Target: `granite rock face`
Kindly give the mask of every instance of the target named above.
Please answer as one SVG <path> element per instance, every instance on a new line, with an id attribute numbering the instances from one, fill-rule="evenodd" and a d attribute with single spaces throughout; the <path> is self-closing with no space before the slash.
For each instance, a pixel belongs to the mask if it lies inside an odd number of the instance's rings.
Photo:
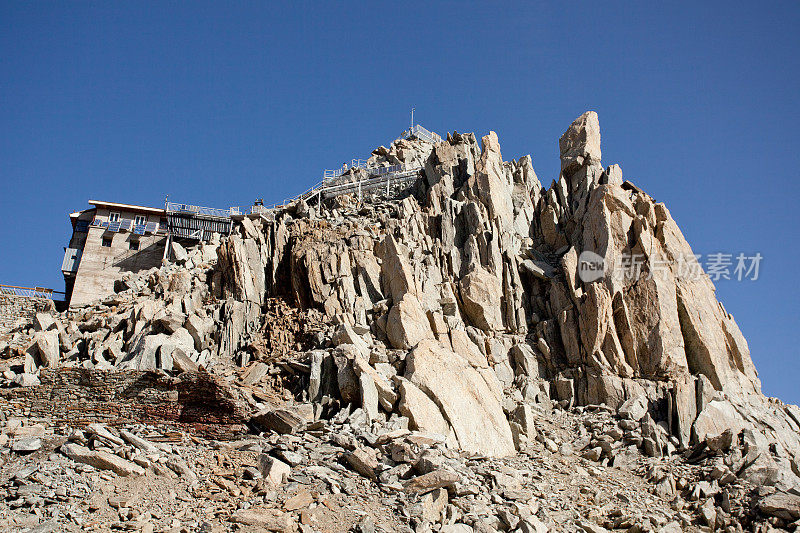
<path id="1" fill-rule="evenodd" d="M 47 514 L 60 524 L 80 519 L 57 494 L 31 498 L 47 485 L 21 481 L 41 466 L 69 485 L 155 475 L 166 507 L 196 500 L 180 516 L 204 515 L 185 528 L 212 531 L 223 521 L 282 531 L 312 524 L 321 531 L 341 531 L 341 512 L 324 493 L 330 492 L 387 519 L 385 531 L 545 531 L 549 530 L 732 531 L 796 527 L 800 489 L 800 408 L 763 396 L 744 336 L 720 303 L 668 209 L 624 178 L 619 165 L 602 166 L 598 115 L 589 111 L 574 121 L 559 140 L 560 172 L 547 189 L 542 187 L 529 156 L 504 162 L 498 136 L 451 133 L 438 145 L 411 137 L 374 150 L 370 164 L 417 169 L 405 180 L 359 194 L 306 198 L 281 209 L 238 217 L 229 237 L 175 250 L 175 262 L 121 279 L 113 296 L 65 314 L 40 313 L 0 340 L 0 449 L 3 453 L 0 520 L 27 506 L 61 505 Z M 130 528 L 135 515 L 158 523 L 157 530 L 177 529 L 168 511 L 152 515 L 125 510 L 126 497 L 105 489 L 117 530 Z M 364 176 L 364 169 L 349 169 L 338 179 L 344 184 Z M 366 512 L 360 520 L 356 530 L 377 530 Z M 190 492 L 176 499 L 174 477 Z M 236 440 L 228 444 L 200 440 L 199 436 Z M 169 427 L 194 434 L 180 439 Z M 316 522 L 324 513 L 337 520 Z"/>
<path id="2" fill-rule="evenodd" d="M 666 207 L 623 178 L 619 165 L 602 165 L 599 117 L 591 110 L 574 121 L 560 139 L 561 172 L 548 189 L 543 188 L 528 156 L 504 162 L 498 137 L 493 131 L 478 141 L 473 134 L 452 133 L 440 144 L 419 143 L 403 149 L 409 161 L 425 162 L 418 179 L 395 204 L 369 198 L 359 208 L 352 197 L 339 197 L 315 207 L 314 216 L 277 216 L 256 220 L 220 248 L 220 269 L 227 292 L 239 298 L 257 302 L 280 295 L 300 307 L 318 309 L 329 319 L 368 331 L 370 343 L 408 351 L 435 340 L 485 377 L 491 374 L 490 387 L 501 395 L 513 387 L 571 405 L 604 403 L 613 408 L 640 397 L 655 420 L 663 422 L 682 446 L 708 433 L 702 426 L 710 415 L 702 412 L 713 398 L 728 402 L 744 418 L 758 419 L 757 413 L 770 412 L 775 424 L 767 433 L 783 433 L 787 449 L 797 449 L 796 424 L 784 409 L 775 410 L 764 400 L 746 342 L 735 322 L 716 299 L 713 287 Z M 592 276 L 583 275 L 588 253 L 603 264 Z M 395 161 L 393 154 L 379 147 L 372 157 L 387 164 Z M 222 253 L 235 244 L 251 253 Z"/>
<path id="3" fill-rule="evenodd" d="M 270 378 L 268 368 L 276 353 L 293 359 L 293 371 L 310 372 L 305 393 L 329 418 L 344 404 L 365 409 L 368 422 L 399 415 L 471 452 L 502 456 L 521 446 L 526 424 L 512 418 L 526 406 L 563 407 L 604 404 L 639 428 L 650 452 L 662 454 L 719 437 L 726 429 L 754 431 L 776 445 L 773 459 L 798 466 L 800 415 L 796 408 L 764 398 L 745 338 L 722 305 L 668 209 L 623 177 L 619 165 L 602 166 L 599 118 L 591 110 L 577 118 L 559 139 L 560 172 L 547 189 L 540 184 L 530 156 L 504 161 L 499 136 L 451 133 L 439 144 L 404 138 L 374 151 L 369 164 L 419 169 L 411 180 L 363 193 L 326 198 L 311 197 L 275 211 L 239 217 L 230 236 L 180 253 L 178 262 L 121 282 L 119 295 L 100 308 L 82 310 L 71 323 L 38 316 L 25 346 L 24 374 L 7 378 L 33 384 L 40 368 L 60 366 L 178 372 L 232 364 L 243 369 L 248 387 Z M 319 325 L 312 341 L 302 338 L 302 321 L 313 315 Z M 340 178 L 344 183 L 362 177 L 363 169 L 349 169 Z M 286 308 L 283 322 L 271 310 L 278 298 Z M 481 435 L 475 428 L 492 426 L 497 434 Z M 461 391 L 454 396 L 439 382 Z"/>

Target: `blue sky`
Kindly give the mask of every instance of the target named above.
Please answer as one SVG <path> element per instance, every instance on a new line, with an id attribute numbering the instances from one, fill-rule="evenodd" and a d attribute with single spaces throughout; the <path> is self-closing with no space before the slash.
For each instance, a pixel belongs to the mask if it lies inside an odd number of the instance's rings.
<path id="1" fill-rule="evenodd" d="M 68 212 L 88 207 L 88 198 L 161 206 L 167 193 L 175 201 L 221 207 L 250 204 L 257 196 L 275 202 L 313 186 L 323 171 L 393 140 L 408 124 L 410 107 L 415 106 L 418 122 L 435 131 L 497 131 L 506 160 L 530 153 L 541 181 L 548 185 L 559 170 L 557 139 L 573 119 L 589 108 L 599 112 L 605 164 L 620 163 L 626 176 L 668 206 L 696 253 L 761 253 L 763 257 L 758 281 L 720 281 L 717 294 L 746 335 L 766 393 L 800 403 L 798 354 L 798 180 L 800 157 L 796 131 L 800 118 L 800 4 L 793 2 L 634 3 L 630 2 L 502 3 L 446 3 L 236 2 L 224 7 L 218 2 L 1 2 L 0 9 L 0 204 L 6 219 L 0 234 L 0 283 L 64 289 L 59 268 L 69 236 Z"/>

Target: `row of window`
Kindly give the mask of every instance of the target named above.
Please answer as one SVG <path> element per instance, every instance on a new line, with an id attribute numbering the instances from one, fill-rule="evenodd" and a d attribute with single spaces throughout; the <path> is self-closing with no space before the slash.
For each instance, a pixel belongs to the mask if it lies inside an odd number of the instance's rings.
<path id="1" fill-rule="evenodd" d="M 102 247 L 110 248 L 112 245 L 112 237 L 102 237 L 102 241 L 101 243 Z M 129 250 L 139 250 L 139 239 L 133 239 L 129 241 Z"/>
<path id="2" fill-rule="evenodd" d="M 134 220 L 134 225 L 142 225 L 146 224 L 147 217 L 143 215 L 135 215 Z M 111 212 L 109 216 L 108 222 L 112 223 L 114 222 L 118 222 L 121 220 L 121 216 L 119 212 Z"/>

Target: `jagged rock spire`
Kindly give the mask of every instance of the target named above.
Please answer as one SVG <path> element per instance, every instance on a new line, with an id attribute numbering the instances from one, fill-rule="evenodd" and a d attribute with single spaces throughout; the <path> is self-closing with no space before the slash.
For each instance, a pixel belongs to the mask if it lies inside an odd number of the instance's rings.
<path id="1" fill-rule="evenodd" d="M 572 173 L 578 168 L 584 165 L 601 165 L 601 140 L 598 114 L 593 111 L 587 111 L 574 121 L 559 140 L 559 146 L 561 162 L 561 172 L 567 175 Z"/>

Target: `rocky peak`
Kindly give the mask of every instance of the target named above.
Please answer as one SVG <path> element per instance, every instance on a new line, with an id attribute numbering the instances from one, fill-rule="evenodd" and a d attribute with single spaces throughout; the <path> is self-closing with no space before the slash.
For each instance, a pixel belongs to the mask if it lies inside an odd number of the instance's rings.
<path id="1" fill-rule="evenodd" d="M 386 198 L 386 190 L 299 203 L 268 215 L 245 216 L 226 239 L 182 254 L 175 263 L 118 281 L 118 295 L 55 320 L 43 317 L 0 349 L 25 359 L 1 376 L 23 387 L 37 386 L 43 367 L 48 388 L 59 369 L 187 374 L 212 373 L 240 387 L 232 398 L 255 409 L 249 424 L 285 435 L 313 427 L 300 441 L 325 434 L 329 442 L 348 449 L 340 458 L 356 472 L 395 495 L 427 482 L 427 497 L 444 505 L 450 487 L 459 498 L 477 496 L 445 469 L 424 466 L 423 450 L 439 449 L 481 470 L 486 459 L 527 469 L 545 455 L 572 471 L 577 460 L 624 468 L 643 454 L 657 463 L 646 472 L 664 506 L 683 505 L 673 497 L 681 490 L 707 527 L 733 527 L 730 493 L 743 501 L 744 483 L 756 488 L 760 511 L 778 520 L 800 519 L 800 409 L 763 396 L 744 336 L 723 306 L 668 209 L 623 177 L 619 165 L 602 166 L 598 114 L 588 111 L 573 122 L 558 142 L 562 168 L 547 190 L 541 187 L 530 156 L 504 162 L 498 136 L 452 133 L 436 145 L 413 138 L 375 149 L 370 161 L 377 165 L 410 164 L 421 169 L 413 182 Z M 665 470 L 690 472 L 700 462 L 710 478 L 691 487 Z M 70 457 L 93 458 L 96 451 L 68 448 Z M 507 474 L 492 471 L 487 477 L 515 486 Z M 563 430 L 541 433 L 556 420 L 565 423 Z M 507 488 L 502 497 L 515 501 L 517 489 Z M 501 529 L 512 530 L 512 512 Z M 411 468 L 426 470 L 410 481 Z M 168 376 L 164 386 L 183 382 Z M 270 456 L 266 476 L 277 463 Z M 172 406 L 166 413 L 181 419 Z"/>
<path id="2" fill-rule="evenodd" d="M 598 114 L 593 111 L 587 111 L 574 121 L 559 140 L 559 145 L 562 174 L 571 175 L 579 168 L 585 165 L 592 165 L 599 166 L 601 162 L 601 140 Z"/>
<path id="3" fill-rule="evenodd" d="M 413 149 L 425 156 L 420 178 L 399 203 L 368 200 L 361 208 L 340 199 L 322 205 L 320 220 L 276 218 L 276 222 L 261 222 L 260 257 L 266 261 L 253 267 L 285 275 L 303 296 L 295 304 L 320 309 L 332 320 L 368 331 L 372 342 L 406 351 L 431 338 L 481 373 L 494 391 L 534 384 L 554 400 L 568 404 L 605 404 L 614 409 L 636 397 L 645 397 L 654 420 L 663 422 L 680 443 L 688 444 L 696 433 L 695 424 L 711 398 L 745 407 L 762 396 L 746 342 L 732 318 L 716 300 L 712 282 L 703 273 L 667 208 L 624 179 L 619 165 L 602 168 L 598 114 L 590 111 L 577 118 L 560 138 L 561 174 L 546 191 L 541 187 L 529 156 L 504 162 L 497 133 L 491 132 L 478 144 L 474 135 L 454 132 L 436 146 L 418 141 L 396 141 L 390 149 L 377 148 L 373 157 L 390 162 Z M 226 267 L 226 256 L 220 256 L 227 283 L 242 293 L 250 290 L 245 268 Z M 592 279 L 580 277 L 581 254 L 590 252 L 602 260 L 605 268 Z M 626 275 L 632 257 L 639 261 L 639 276 Z M 293 238 L 278 237 L 290 227 Z"/>

